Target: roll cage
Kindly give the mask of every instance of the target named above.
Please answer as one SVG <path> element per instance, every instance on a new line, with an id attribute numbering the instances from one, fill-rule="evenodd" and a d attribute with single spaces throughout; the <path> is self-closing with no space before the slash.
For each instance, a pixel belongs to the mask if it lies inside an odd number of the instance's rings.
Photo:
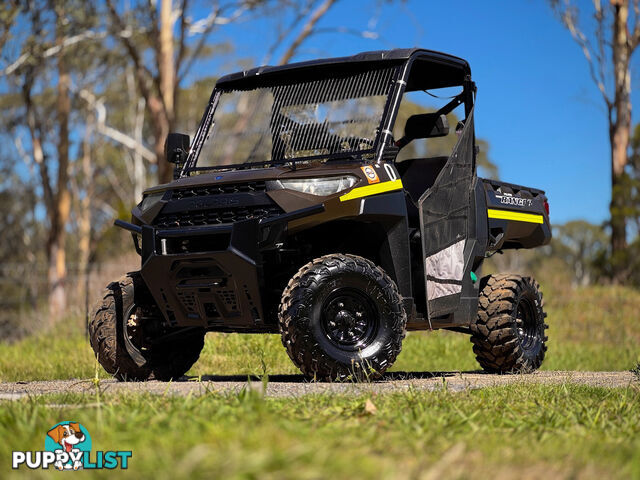
<path id="1" fill-rule="evenodd" d="M 457 57 L 425 49 L 398 49 L 388 51 L 367 52 L 353 56 L 309 61 L 279 66 L 264 66 L 222 77 L 218 80 L 209 100 L 186 159 L 180 170 L 180 177 L 188 176 L 191 172 L 227 169 L 241 169 L 269 165 L 291 164 L 295 167 L 296 162 L 318 159 L 330 160 L 337 159 L 361 161 L 364 154 L 369 161 L 394 160 L 399 148 L 393 140 L 392 131 L 404 92 L 461 86 L 463 90 L 435 113 L 445 115 L 464 103 L 465 118 L 469 116 L 473 106 L 476 88 L 471 79 L 470 67 L 466 61 Z M 369 72 L 384 68 L 393 68 L 389 88 L 385 91 L 386 99 L 380 122 L 371 148 L 365 151 L 324 153 L 319 155 L 309 155 L 291 158 L 273 158 L 269 161 L 201 167 L 197 166 L 198 158 L 214 122 L 214 115 L 222 93 L 237 90 L 250 90 L 268 87 L 276 87 L 312 82 L 318 78 L 332 79 Z M 334 93 L 328 88 L 323 98 L 348 98 L 348 92 L 342 92 L 334 88 Z"/>

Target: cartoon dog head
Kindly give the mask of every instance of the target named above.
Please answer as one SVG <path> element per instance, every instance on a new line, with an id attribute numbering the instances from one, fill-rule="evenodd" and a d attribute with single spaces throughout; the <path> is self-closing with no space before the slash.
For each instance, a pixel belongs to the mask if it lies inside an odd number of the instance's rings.
<path id="1" fill-rule="evenodd" d="M 70 452 L 74 446 L 84 441 L 86 436 L 82 432 L 78 423 L 69 423 L 64 425 L 58 425 L 47 432 L 48 436 L 52 438 L 55 442 L 59 444 L 64 448 L 66 452 Z"/>

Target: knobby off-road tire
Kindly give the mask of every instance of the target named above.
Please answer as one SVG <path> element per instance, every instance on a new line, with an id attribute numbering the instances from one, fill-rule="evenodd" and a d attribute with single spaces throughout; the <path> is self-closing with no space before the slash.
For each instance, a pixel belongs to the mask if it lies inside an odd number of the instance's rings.
<path id="1" fill-rule="evenodd" d="M 353 255 L 333 254 L 318 258 L 303 266 L 289 282 L 283 293 L 279 309 L 279 326 L 283 343 L 289 356 L 307 378 L 327 381 L 351 379 L 364 380 L 377 378 L 393 364 L 401 350 L 406 324 L 406 317 L 396 285 L 382 269 L 366 259 Z"/>
<path id="2" fill-rule="evenodd" d="M 105 370 L 121 381 L 142 381 L 152 377 L 159 380 L 176 379 L 184 375 L 197 360 L 204 345 L 204 331 L 181 337 L 149 348 L 145 351 L 136 350 L 147 361 L 141 366 L 136 363 L 126 347 L 127 321 L 123 316 L 137 309 L 134 303 L 134 290 L 146 288 L 138 272 L 133 272 L 108 285 L 101 299 L 97 303 L 88 325 L 90 342 L 98 360 Z"/>
<path id="3" fill-rule="evenodd" d="M 485 371 L 495 373 L 531 372 L 539 368 L 543 361 L 547 348 L 545 331 L 548 327 L 545 323 L 546 314 L 543 308 L 543 298 L 537 282 L 531 277 L 504 274 L 485 277 L 481 279 L 477 321 L 471 325 L 473 349 L 477 360 Z"/>

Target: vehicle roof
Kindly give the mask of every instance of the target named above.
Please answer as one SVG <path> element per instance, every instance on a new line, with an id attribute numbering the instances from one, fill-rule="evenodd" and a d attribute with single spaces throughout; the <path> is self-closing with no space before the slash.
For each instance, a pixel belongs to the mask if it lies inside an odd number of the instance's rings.
<path id="1" fill-rule="evenodd" d="M 460 69 L 466 74 L 470 74 L 470 66 L 466 60 L 449 54 L 420 48 L 383 50 L 363 52 L 350 56 L 318 59 L 275 66 L 265 65 L 226 75 L 217 80 L 216 86 L 226 88 L 236 87 L 249 88 L 256 86 L 264 80 L 273 78 L 275 80 L 284 74 L 288 77 L 300 73 L 301 78 L 318 70 L 330 70 L 334 68 L 342 70 L 350 66 L 356 66 L 364 69 L 379 65 L 404 63 L 413 57 Z"/>

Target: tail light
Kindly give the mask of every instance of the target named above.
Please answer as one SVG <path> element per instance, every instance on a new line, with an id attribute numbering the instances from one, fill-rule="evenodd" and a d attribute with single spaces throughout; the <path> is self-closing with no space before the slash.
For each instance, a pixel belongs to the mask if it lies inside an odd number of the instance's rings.
<path id="1" fill-rule="evenodd" d="M 550 210 L 548 201 L 545 198 L 544 203 L 544 208 L 547 214 L 547 216 L 549 216 Z"/>

